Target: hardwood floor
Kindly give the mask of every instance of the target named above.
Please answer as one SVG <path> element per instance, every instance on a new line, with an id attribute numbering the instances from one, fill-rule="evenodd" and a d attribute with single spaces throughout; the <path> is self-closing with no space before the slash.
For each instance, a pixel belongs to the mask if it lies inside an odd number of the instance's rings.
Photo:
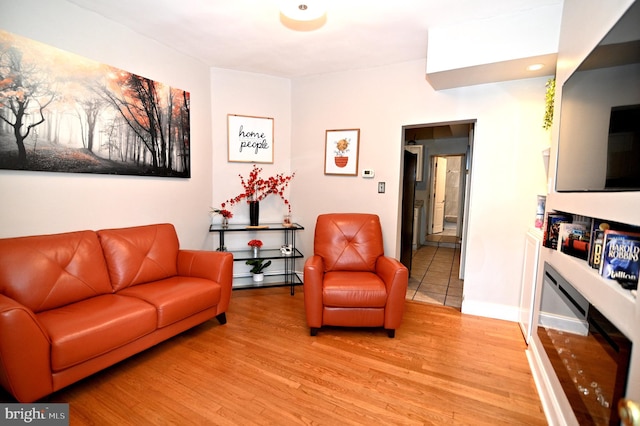
<path id="1" fill-rule="evenodd" d="M 134 357 L 52 395 L 48 402 L 69 402 L 71 425 L 232 424 L 324 424 L 328 425 L 397 424 L 542 425 L 546 422 L 525 355 L 525 345 L 517 324 L 465 315 L 453 308 L 407 301 L 403 323 L 392 340 L 380 329 L 322 328 L 316 337 L 310 337 L 305 321 L 302 288 L 297 287 L 295 296 L 290 296 L 288 288 L 234 291 L 225 326 L 212 320 Z"/>

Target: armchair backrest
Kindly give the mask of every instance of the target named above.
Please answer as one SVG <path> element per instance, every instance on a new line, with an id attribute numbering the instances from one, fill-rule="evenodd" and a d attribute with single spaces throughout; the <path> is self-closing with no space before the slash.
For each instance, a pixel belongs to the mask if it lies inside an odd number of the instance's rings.
<path id="1" fill-rule="evenodd" d="M 379 217 L 373 214 L 355 213 L 332 213 L 318 216 L 316 224 L 314 242 L 314 254 L 318 255 L 323 258 L 325 271 L 370 271 L 374 273 L 377 259 L 384 254 L 382 234 Z"/>

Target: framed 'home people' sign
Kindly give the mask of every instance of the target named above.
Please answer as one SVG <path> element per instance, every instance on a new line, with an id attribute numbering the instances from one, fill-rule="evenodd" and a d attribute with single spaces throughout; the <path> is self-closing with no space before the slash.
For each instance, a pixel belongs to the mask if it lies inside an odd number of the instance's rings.
<path id="1" fill-rule="evenodd" d="M 228 114 L 228 162 L 274 163 L 274 142 L 273 138 L 274 122 L 274 118 L 247 116 Z"/>

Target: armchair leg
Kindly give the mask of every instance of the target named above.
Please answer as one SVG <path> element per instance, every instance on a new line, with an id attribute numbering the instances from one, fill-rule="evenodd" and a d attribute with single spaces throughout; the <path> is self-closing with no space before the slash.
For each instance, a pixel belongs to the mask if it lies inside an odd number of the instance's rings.
<path id="1" fill-rule="evenodd" d="M 222 313 L 218 315 L 217 314 L 216 318 L 219 322 L 222 325 L 226 324 L 227 320 L 226 317 L 226 313 Z"/>
<path id="2" fill-rule="evenodd" d="M 316 336 L 319 330 L 319 328 L 317 328 L 311 327 L 310 330 L 310 336 Z"/>
<path id="3" fill-rule="evenodd" d="M 388 329 L 387 331 L 389 339 L 390 338 L 394 338 L 395 336 L 395 329 Z"/>

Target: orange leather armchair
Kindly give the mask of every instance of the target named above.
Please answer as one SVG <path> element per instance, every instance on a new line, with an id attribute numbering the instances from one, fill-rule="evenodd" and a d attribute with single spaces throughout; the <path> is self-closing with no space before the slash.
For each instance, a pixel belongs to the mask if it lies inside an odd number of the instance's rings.
<path id="1" fill-rule="evenodd" d="M 372 214 L 352 213 L 321 214 L 317 219 L 314 241 L 314 255 L 305 261 L 304 272 L 304 299 L 307 321 L 311 335 L 315 336 L 322 325 L 358 327 L 385 327 L 390 338 L 395 337 L 395 331 L 401 324 L 408 282 L 408 269 L 397 260 L 384 255 L 382 234 L 379 216 Z"/>

